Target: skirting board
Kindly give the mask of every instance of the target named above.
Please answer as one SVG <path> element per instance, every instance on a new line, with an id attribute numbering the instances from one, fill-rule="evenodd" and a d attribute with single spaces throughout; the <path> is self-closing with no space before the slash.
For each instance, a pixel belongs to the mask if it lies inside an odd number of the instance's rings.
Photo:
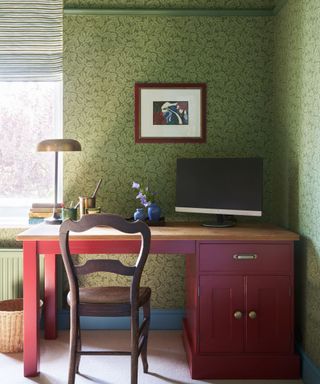
<path id="1" fill-rule="evenodd" d="M 182 329 L 182 320 L 184 316 L 184 309 L 155 309 L 151 311 L 151 320 L 150 329 L 157 330 L 178 330 Z M 125 329 L 129 329 L 130 327 L 129 319 L 125 317 L 104 318 L 100 317 L 81 317 L 81 325 L 82 329 L 112 329 L 116 330 Z M 63 310 L 58 312 L 58 329 L 69 329 L 69 310 Z"/>
<path id="2" fill-rule="evenodd" d="M 319 384 L 320 382 L 320 368 L 315 365 L 311 360 L 305 353 L 299 344 L 296 345 L 297 351 L 299 354 L 301 358 L 301 373 L 302 379 L 304 384 Z"/>

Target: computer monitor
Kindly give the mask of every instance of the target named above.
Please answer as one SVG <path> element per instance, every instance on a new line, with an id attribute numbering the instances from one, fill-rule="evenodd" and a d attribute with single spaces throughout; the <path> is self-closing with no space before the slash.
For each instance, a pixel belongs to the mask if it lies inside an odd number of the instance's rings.
<path id="1" fill-rule="evenodd" d="M 263 177 L 263 159 L 259 158 L 182 158 L 177 159 L 176 180 L 176 201 L 175 208 L 176 212 L 216 214 L 213 220 L 202 224 L 207 226 L 222 227 L 230 226 L 234 225 L 234 221 L 227 221 L 224 215 L 262 216 Z"/>

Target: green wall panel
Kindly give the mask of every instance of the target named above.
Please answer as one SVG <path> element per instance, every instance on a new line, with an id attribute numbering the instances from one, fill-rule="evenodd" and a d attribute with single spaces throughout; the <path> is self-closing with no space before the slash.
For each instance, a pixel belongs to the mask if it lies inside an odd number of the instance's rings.
<path id="1" fill-rule="evenodd" d="M 320 73 L 319 69 L 320 53 L 319 43 L 320 33 L 320 5 L 318 0 L 301 1 L 297 0 L 289 0 L 287 4 L 276 17 L 275 30 L 275 63 L 274 134 L 275 138 L 274 201 L 278 203 L 274 210 L 274 220 L 302 234 L 296 257 L 296 281 L 297 289 L 296 314 L 298 334 L 304 351 L 320 367 L 320 306 L 319 302 L 320 282 L 320 177 L 320 156 L 319 152 L 320 140 L 319 122 L 320 98 L 319 86 L 320 82 Z"/>
<path id="2" fill-rule="evenodd" d="M 262 156 L 265 160 L 264 220 L 269 220 L 271 212 L 271 180 L 272 144 L 271 116 L 272 100 L 272 81 L 273 19 L 268 17 L 221 17 L 217 18 L 197 17 L 81 16 L 66 16 L 64 22 L 64 136 L 77 139 L 82 143 L 82 152 L 65 154 L 64 163 L 65 202 L 76 200 L 79 195 L 91 194 L 99 177 L 103 179 L 97 202 L 104 211 L 131 216 L 137 204 L 131 189 L 132 181 L 148 183 L 152 189 L 159 192 L 159 202 L 167 220 L 192 220 L 196 217 L 174 214 L 175 188 L 175 165 L 177 157 L 222 156 Z M 135 82 L 206 82 L 208 91 L 207 140 L 206 144 L 134 144 L 134 86 Z M 183 307 L 183 266 L 181 258 L 170 264 L 168 258 L 157 255 L 146 271 L 146 278 L 152 286 L 170 287 L 169 295 L 155 293 L 153 305 L 159 307 Z M 162 270 L 168 271 L 162 276 Z"/>

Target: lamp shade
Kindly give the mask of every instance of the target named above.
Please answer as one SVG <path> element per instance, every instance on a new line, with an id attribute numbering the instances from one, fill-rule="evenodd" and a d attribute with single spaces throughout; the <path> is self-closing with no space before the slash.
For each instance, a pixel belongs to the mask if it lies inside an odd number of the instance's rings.
<path id="1" fill-rule="evenodd" d="M 37 151 L 40 152 L 54 152 L 75 151 L 81 151 L 81 145 L 77 140 L 71 139 L 50 139 L 48 140 L 44 140 L 38 143 L 37 147 Z"/>

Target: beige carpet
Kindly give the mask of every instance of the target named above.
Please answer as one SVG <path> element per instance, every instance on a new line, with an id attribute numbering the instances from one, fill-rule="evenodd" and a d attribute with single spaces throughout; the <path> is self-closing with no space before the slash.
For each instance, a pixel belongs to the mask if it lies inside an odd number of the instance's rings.
<path id="1" fill-rule="evenodd" d="M 182 343 L 181 332 L 177 331 L 151 331 L 149 349 L 149 374 L 144 374 L 140 362 L 139 371 L 139 384 L 149 384 L 170 383 L 177 384 L 200 383 L 229 384 L 302 384 L 301 380 L 191 380 Z M 68 352 L 68 332 L 60 332 L 58 340 L 46 341 L 41 338 L 41 376 L 34 378 L 23 378 L 23 354 L 0 354 L 0 384 L 36 383 L 51 384 L 67 384 Z M 80 368 L 83 375 L 77 375 L 76 384 L 130 384 L 130 364 L 128 356 L 96 356 L 90 357 L 82 356 Z M 84 331 L 83 336 L 84 345 L 91 348 L 95 348 L 126 349 L 129 333 L 125 331 Z"/>

